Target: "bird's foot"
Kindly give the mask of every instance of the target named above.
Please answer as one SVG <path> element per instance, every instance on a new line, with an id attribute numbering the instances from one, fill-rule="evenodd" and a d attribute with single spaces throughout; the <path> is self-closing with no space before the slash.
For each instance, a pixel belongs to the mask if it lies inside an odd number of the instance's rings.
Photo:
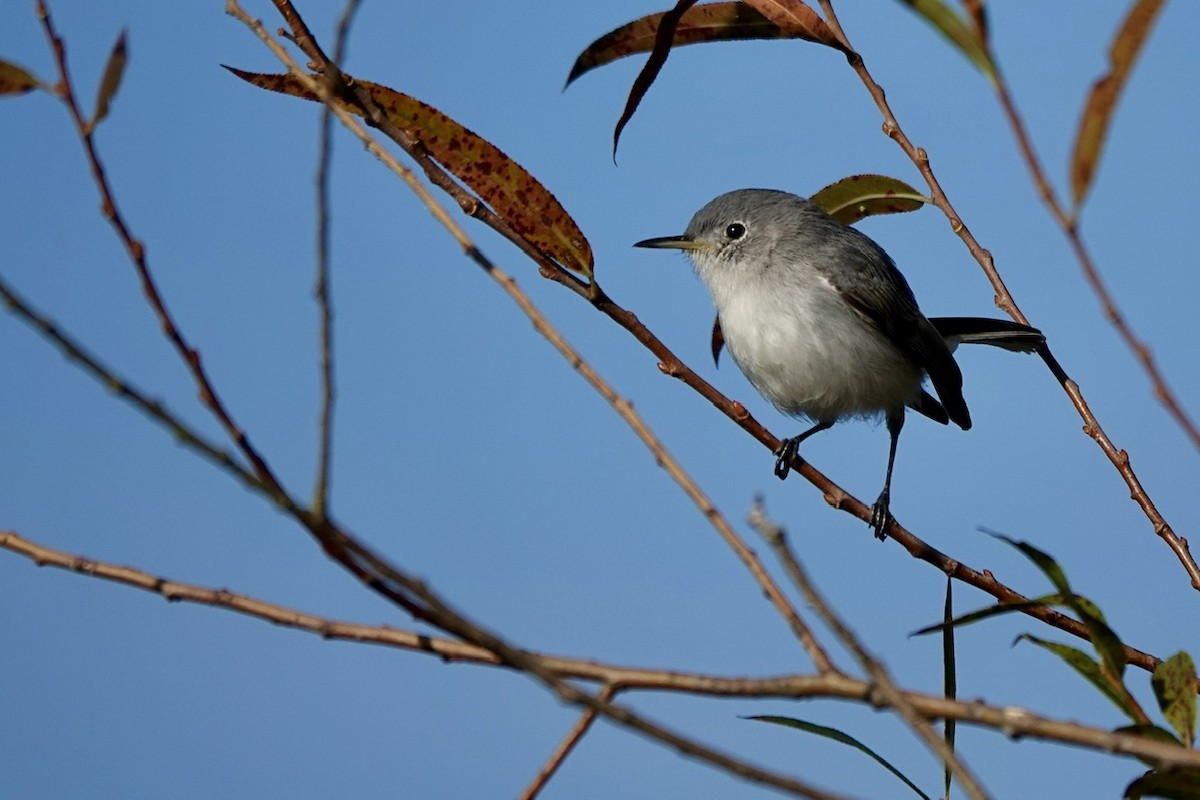
<path id="1" fill-rule="evenodd" d="M 786 479 L 791 469 L 791 462 L 797 453 L 801 437 L 793 437 L 782 440 L 779 447 L 775 452 L 777 458 L 774 469 L 775 475 L 781 480 Z"/>
<path id="2" fill-rule="evenodd" d="M 881 541 L 885 540 L 887 536 L 887 531 L 894 519 L 890 511 L 890 493 L 886 488 L 880 495 L 873 506 L 870 524 L 874 532 L 875 537 Z"/>

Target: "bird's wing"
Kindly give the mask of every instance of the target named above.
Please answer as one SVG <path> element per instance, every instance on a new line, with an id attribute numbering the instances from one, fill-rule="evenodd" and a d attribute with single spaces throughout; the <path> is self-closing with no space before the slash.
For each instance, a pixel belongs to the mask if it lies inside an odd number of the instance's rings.
<path id="1" fill-rule="evenodd" d="M 962 374 L 944 338 L 921 312 L 907 283 L 889 256 L 871 239 L 853 228 L 841 226 L 843 235 L 837 250 L 828 254 L 828 258 L 839 258 L 840 268 L 825 275 L 844 300 L 867 319 L 928 375 L 950 419 L 965 430 L 971 427 L 970 415 L 962 394 Z"/>

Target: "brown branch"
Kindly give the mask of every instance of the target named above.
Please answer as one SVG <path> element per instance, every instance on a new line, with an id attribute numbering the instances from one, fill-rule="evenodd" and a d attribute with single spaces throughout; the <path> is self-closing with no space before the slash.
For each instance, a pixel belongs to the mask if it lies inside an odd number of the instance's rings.
<path id="1" fill-rule="evenodd" d="M 372 626 L 331 620 L 226 590 L 209 588 L 170 580 L 134 568 L 97 561 L 41 545 L 10 531 L 0 531 L 0 548 L 20 555 L 40 566 L 52 567 L 154 593 L 170 601 L 188 602 L 222 608 L 288 628 L 309 632 L 327 639 L 377 644 L 432 655 L 444 661 L 499 667 L 512 667 L 495 653 L 473 644 L 384 626 Z M 591 660 L 539 654 L 542 663 L 560 676 L 595 682 L 619 691 L 652 690 L 724 698 L 836 699 L 876 704 L 880 700 L 874 683 L 849 677 L 839 672 L 759 678 L 729 677 L 610 665 Z M 1042 717 L 1017 707 L 989 705 L 981 701 L 965 702 L 906 690 L 903 695 L 918 713 L 930 719 L 952 719 L 999 731 L 1010 737 L 1030 737 L 1183 766 L 1200 767 L 1200 752 L 1158 741 Z"/>
<path id="2" fill-rule="evenodd" d="M 46 0 L 37 0 L 36 12 L 53 53 L 60 78 L 54 91 L 67 107 L 86 155 L 92 176 L 101 197 L 103 214 L 119 237 L 139 277 L 144 294 L 158 320 L 163 333 L 188 369 L 197 387 L 200 401 L 214 416 L 251 465 L 263 489 L 278 500 L 285 492 L 264 460 L 222 403 L 202 364 L 200 353 L 188 342 L 167 307 L 150 270 L 144 244 L 134 236 L 120 211 L 96 147 L 92 127 L 82 114 L 69 73 L 65 44 L 54 27 Z"/>
<path id="3" fill-rule="evenodd" d="M 172 434 L 180 443 L 196 452 L 233 476 L 247 487 L 259 491 L 267 491 L 259 479 L 238 461 L 233 454 L 211 442 L 167 408 L 162 401 L 153 399 L 105 364 L 49 318 L 37 311 L 0 277 L 0 297 L 8 311 L 37 331 L 71 361 L 116 395 Z"/>
<path id="4" fill-rule="evenodd" d="M 520 800 L 534 800 L 539 794 L 570 753 L 591 727 L 597 716 L 595 710 L 589 708 L 585 710 L 572 728 L 559 744 L 533 780 L 519 796 Z M 603 687 L 597 697 L 607 702 L 615 696 L 617 689 L 611 683 Z"/>
<path id="5" fill-rule="evenodd" d="M 861 642 L 819 592 L 789 545 L 784 528 L 768 520 L 761 496 L 756 497 L 748 518 L 749 522 L 769 544 L 787 573 L 808 604 L 851 653 L 870 677 L 877 691 L 879 702 L 897 711 L 902 718 L 959 781 L 966 793 L 976 800 L 983 800 L 988 796 L 979 781 L 948 744 L 933 728 L 929 721 L 918 713 L 913 705 L 896 685 L 885 666 L 864 648 Z"/>
<path id="6" fill-rule="evenodd" d="M 1028 323 L 997 271 L 990 253 L 981 246 L 952 206 L 930 166 L 927 153 L 913 144 L 902 130 L 886 99 L 884 91 L 871 75 L 861 57 L 850 64 L 874 100 L 884 119 L 883 130 L 904 152 L 912 161 L 926 181 L 933 204 L 945 214 L 952 228 L 980 265 L 996 293 L 995 304 L 1019 322 Z M 1185 569 L 1194 588 L 1200 591 L 1200 568 L 1190 553 L 1186 540 L 1178 537 L 1159 512 L 1130 465 L 1128 452 L 1117 449 L 1099 424 L 1078 387 L 1057 361 L 1047 345 L 1039 353 L 1064 390 L 1084 422 L 1083 431 L 1094 440 L 1126 482 L 1132 497 L 1152 524 L 1154 532 L 1170 546 Z M 842 42 L 850 47 L 849 41 L 841 27 L 830 0 L 820 0 L 827 21 Z"/>
<path id="7" fill-rule="evenodd" d="M 329 514 L 329 490 L 332 450 L 333 411 L 336 397 L 333 348 L 333 315 L 330 291 L 330 261 L 329 256 L 330 222 L 329 181 L 332 152 L 332 113 L 326 106 L 322 111 L 319 131 L 317 172 L 315 177 L 317 201 L 317 220 L 316 275 L 314 295 L 317 302 L 320 323 L 318 360 L 319 364 L 321 389 L 321 407 L 319 412 L 317 473 L 313 495 L 314 514 L 321 519 Z M 335 57 L 339 62 L 343 60 L 350 27 L 359 7 L 359 0 L 347 0 L 337 27 L 335 45 Z"/>
<path id="8" fill-rule="evenodd" d="M 1166 409 L 1196 447 L 1200 449 L 1200 430 L 1188 415 L 1171 390 L 1149 347 L 1133 330 L 1121 312 L 1095 264 L 1079 230 L 1077 219 L 1065 209 L 1049 181 L 1003 75 L 998 70 L 995 85 L 997 95 L 1038 194 L 1067 239 L 1076 256 L 1084 276 L 1100 303 L 1103 315 L 1112 325 L 1149 377 L 1154 396 Z"/>

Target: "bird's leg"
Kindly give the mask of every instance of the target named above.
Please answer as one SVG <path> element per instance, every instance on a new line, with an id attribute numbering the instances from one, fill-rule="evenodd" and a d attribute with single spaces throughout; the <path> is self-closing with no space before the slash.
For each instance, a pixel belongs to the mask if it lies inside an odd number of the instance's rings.
<path id="1" fill-rule="evenodd" d="M 889 456 L 884 488 L 872 508 L 871 525 L 877 538 L 882 541 L 886 538 L 888 528 L 893 519 L 889 509 L 890 499 L 890 486 L 899 435 L 905 420 L 904 410 L 900 408 L 899 412 L 888 415 L 887 426 L 890 436 Z"/>
<path id="2" fill-rule="evenodd" d="M 775 452 L 777 459 L 774 469 L 775 475 L 782 480 L 787 477 L 791 469 L 791 461 L 795 458 L 800 444 L 806 439 L 818 432 L 829 429 L 835 423 L 831 422 L 818 422 L 814 427 L 794 437 L 782 440 L 779 447 Z"/>

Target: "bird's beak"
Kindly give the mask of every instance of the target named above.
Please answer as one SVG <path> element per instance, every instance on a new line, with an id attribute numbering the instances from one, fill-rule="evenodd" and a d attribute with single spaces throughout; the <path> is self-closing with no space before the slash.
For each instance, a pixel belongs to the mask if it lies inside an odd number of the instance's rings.
<path id="1" fill-rule="evenodd" d="M 706 249 L 708 245 L 704 242 L 698 241 L 684 235 L 652 238 L 635 243 L 635 247 L 659 249 L 677 249 L 687 251 Z"/>

